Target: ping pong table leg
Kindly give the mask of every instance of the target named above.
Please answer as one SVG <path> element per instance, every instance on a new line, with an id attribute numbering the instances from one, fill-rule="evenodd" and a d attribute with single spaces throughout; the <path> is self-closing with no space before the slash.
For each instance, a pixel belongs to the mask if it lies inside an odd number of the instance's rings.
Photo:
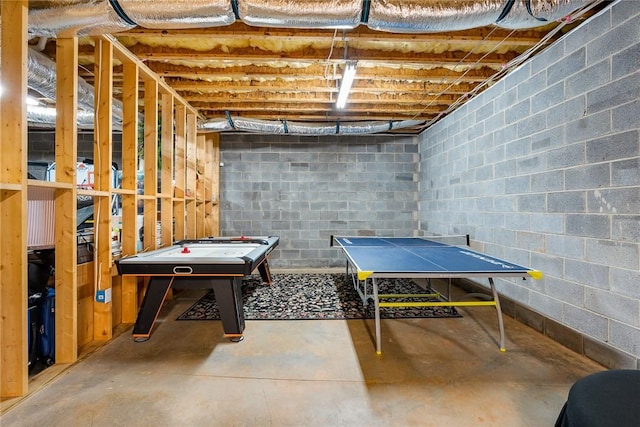
<path id="1" fill-rule="evenodd" d="M 357 275 L 356 268 L 350 264 L 349 259 L 346 262 L 346 272 L 347 280 L 351 277 L 352 284 L 354 289 L 360 297 L 364 306 L 366 306 L 368 299 L 372 297 L 367 293 L 367 279 L 363 280 L 360 280 Z"/>
<path id="2" fill-rule="evenodd" d="M 493 279 L 490 277 L 488 278 L 493 295 L 494 300 L 497 312 L 498 320 L 500 335 L 500 351 L 504 352 L 506 351 L 505 342 L 504 327 L 502 313 L 497 291 L 496 290 Z"/>
<path id="3" fill-rule="evenodd" d="M 380 316 L 380 312 L 377 281 L 375 277 L 371 277 L 374 297 L 375 313 L 375 320 L 376 342 L 376 352 L 379 356 L 381 353 L 381 339 Z M 365 285 L 366 287 L 366 280 Z"/>

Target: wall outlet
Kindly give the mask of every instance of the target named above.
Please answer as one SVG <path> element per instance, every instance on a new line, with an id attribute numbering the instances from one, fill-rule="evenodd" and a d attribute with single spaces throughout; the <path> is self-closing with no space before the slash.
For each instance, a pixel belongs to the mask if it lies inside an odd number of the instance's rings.
<path id="1" fill-rule="evenodd" d="M 96 294 L 96 301 L 102 303 L 107 303 L 111 302 L 111 288 L 110 288 L 102 290 L 98 290 Z"/>

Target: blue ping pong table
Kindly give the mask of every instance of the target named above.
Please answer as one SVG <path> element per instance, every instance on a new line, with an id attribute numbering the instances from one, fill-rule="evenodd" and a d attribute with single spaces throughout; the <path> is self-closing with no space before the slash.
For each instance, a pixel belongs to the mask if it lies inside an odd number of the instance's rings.
<path id="1" fill-rule="evenodd" d="M 352 277 L 354 286 L 365 306 L 370 298 L 374 301 L 375 309 L 376 352 L 381 355 L 380 307 L 470 306 L 494 306 L 497 312 L 500 335 L 500 350 L 505 352 L 504 326 L 498 295 L 493 281 L 493 277 L 517 277 L 539 279 L 543 276 L 541 272 L 471 250 L 468 246 L 468 236 L 464 236 L 467 247 L 446 243 L 446 239 L 413 237 L 349 237 L 331 236 L 331 246 L 339 246 L 346 256 L 346 273 Z M 400 295 L 380 294 L 376 278 L 441 278 L 449 280 L 449 289 L 452 278 L 488 278 L 493 299 L 461 301 L 452 301 L 441 298 L 437 301 L 385 302 L 389 298 L 397 299 Z M 426 297 L 441 297 L 440 293 L 420 295 Z M 367 284 L 370 279 L 372 293 L 369 293 Z"/>

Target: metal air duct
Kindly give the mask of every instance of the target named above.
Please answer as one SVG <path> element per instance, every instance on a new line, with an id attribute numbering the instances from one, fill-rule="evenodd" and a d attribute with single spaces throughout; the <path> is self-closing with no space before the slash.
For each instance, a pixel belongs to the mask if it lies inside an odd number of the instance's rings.
<path id="1" fill-rule="evenodd" d="M 124 19 L 115 11 L 108 0 L 50 0 L 46 1 L 30 1 L 29 20 L 29 35 L 34 36 L 56 37 L 61 36 L 70 37 L 114 33 L 133 28 L 135 24 Z"/>
<path id="2" fill-rule="evenodd" d="M 27 119 L 30 126 L 51 128 L 52 125 L 55 125 L 56 119 L 56 108 L 49 107 L 31 106 L 30 104 L 27 108 Z M 94 129 L 94 114 L 90 111 L 77 111 L 77 125 L 79 129 Z"/>
<path id="3" fill-rule="evenodd" d="M 119 5 L 126 16 L 141 27 L 152 29 L 176 29 L 212 27 L 232 24 L 235 20 L 235 15 L 230 1 L 224 0 L 118 0 Z"/>
<path id="4" fill-rule="evenodd" d="M 285 120 L 279 121 L 271 121 L 238 117 L 226 119 L 212 119 L 199 124 L 198 129 L 202 131 L 210 131 L 217 132 L 235 130 L 257 133 L 267 134 L 317 136 L 328 135 L 365 134 L 371 134 L 389 131 L 393 129 L 400 129 L 422 125 L 424 121 L 412 120 L 385 122 L 376 121 L 340 123 L 335 122 L 317 123 L 290 122 Z"/>
<path id="5" fill-rule="evenodd" d="M 360 25 L 363 5 L 362 0 L 300 0 L 296 1 L 286 0 L 237 0 L 239 18 L 248 25 L 259 26 L 297 28 L 327 28 L 352 29 Z"/>
<path id="6" fill-rule="evenodd" d="M 593 0 L 488 0 L 460 0 L 456 1 L 442 0 L 378 0 L 370 3 L 367 25 L 370 29 L 400 33 L 423 33 L 465 30 L 494 24 L 500 27 L 515 29 L 523 29 L 537 27 L 565 17 L 572 12 L 593 2 Z"/>
<path id="7" fill-rule="evenodd" d="M 56 100 L 56 83 L 57 79 L 56 66 L 55 62 L 42 53 L 32 49 L 28 50 L 27 84 L 29 88 L 52 100 Z M 93 118 L 94 102 L 94 88 L 83 79 L 78 77 L 78 107 L 90 113 Z M 114 99 L 112 108 L 113 122 L 114 127 L 121 127 L 123 114 L 122 103 L 118 100 Z M 34 121 L 42 124 L 47 117 L 51 117 L 50 113 L 41 113 L 37 117 L 34 115 Z M 81 122 L 81 117 L 79 112 L 78 119 L 79 123 L 86 127 L 87 115 L 83 119 L 86 122 Z M 50 123 L 55 125 L 55 115 Z M 94 122 L 91 118 L 91 126 Z"/>

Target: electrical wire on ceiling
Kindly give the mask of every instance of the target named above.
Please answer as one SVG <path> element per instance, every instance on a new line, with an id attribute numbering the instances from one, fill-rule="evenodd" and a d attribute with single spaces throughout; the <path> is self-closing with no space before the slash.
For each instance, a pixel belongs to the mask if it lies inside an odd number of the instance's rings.
<path id="1" fill-rule="evenodd" d="M 338 29 L 335 29 L 332 39 L 328 56 L 325 64 L 324 77 L 325 82 L 328 89 L 331 89 L 330 82 L 336 79 L 336 66 L 333 67 L 333 73 L 332 77 L 329 73 L 329 70 L 331 66 L 331 59 L 334 50 Z M 331 103 L 333 100 L 333 91 L 329 91 Z"/>
<path id="2" fill-rule="evenodd" d="M 493 82 L 498 80 L 523 63 L 544 46 L 559 32 L 569 23 L 573 22 L 605 0 L 596 0 L 582 8 L 575 11 L 570 15 L 558 20 L 561 23 L 555 27 L 534 45 L 518 56 L 505 64 L 500 70 L 477 85 L 471 91 L 450 104 L 446 110 L 441 112 L 435 117 L 422 125 L 420 129 L 426 129 L 446 115 L 450 113 L 472 98 Z M 462 76 L 437 95 L 439 97 L 448 89 L 454 85 L 459 83 L 466 72 Z M 421 111 L 425 112 L 427 108 L 433 104 L 433 101 Z M 528 9 L 531 9 L 529 4 Z M 500 44 L 505 41 L 504 39 Z"/>
<path id="3" fill-rule="evenodd" d="M 495 26 L 483 39 L 478 42 L 478 44 L 471 49 L 458 62 L 452 69 L 455 69 L 463 64 L 468 68 L 452 82 L 437 94 L 420 112 L 415 114 L 412 118 L 414 119 L 429 109 L 434 104 L 437 99 L 446 93 L 449 89 L 462 82 L 462 78 L 468 74 L 475 66 L 482 64 L 482 60 L 495 51 L 513 34 L 515 30 L 513 30 L 509 33 L 489 51 L 479 58 L 470 66 L 464 63 L 465 59 L 471 55 L 477 47 L 481 45 L 483 41 L 487 40 L 496 30 Z M 467 99 L 469 94 L 467 93 L 453 103 Z M 437 118 L 441 117 L 443 113 L 440 113 Z"/>

